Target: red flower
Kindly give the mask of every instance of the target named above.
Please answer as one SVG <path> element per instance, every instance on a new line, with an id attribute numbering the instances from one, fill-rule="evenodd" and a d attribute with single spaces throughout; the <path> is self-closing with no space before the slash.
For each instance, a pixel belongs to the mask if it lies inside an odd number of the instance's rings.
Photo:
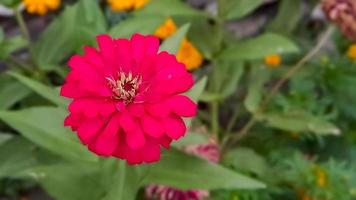
<path id="1" fill-rule="evenodd" d="M 186 71 L 185 66 L 177 61 L 174 55 L 164 52 L 158 52 L 159 46 L 159 40 L 153 36 L 144 36 L 136 34 L 130 39 L 113 39 L 107 35 L 101 35 L 97 37 L 99 48 L 85 47 L 85 52 L 83 56 L 77 55 L 71 57 L 69 64 L 71 71 L 66 78 L 66 82 L 61 89 L 61 95 L 73 99 L 69 107 L 70 114 L 65 120 L 65 125 L 70 127 L 77 132 L 79 139 L 87 146 L 90 151 L 102 156 L 112 156 L 126 160 L 130 164 L 148 163 L 158 161 L 160 157 L 160 147 L 169 148 L 171 141 L 179 139 L 186 133 L 186 127 L 181 117 L 193 117 L 196 113 L 196 104 L 182 93 L 190 89 L 194 83 L 192 75 Z"/>

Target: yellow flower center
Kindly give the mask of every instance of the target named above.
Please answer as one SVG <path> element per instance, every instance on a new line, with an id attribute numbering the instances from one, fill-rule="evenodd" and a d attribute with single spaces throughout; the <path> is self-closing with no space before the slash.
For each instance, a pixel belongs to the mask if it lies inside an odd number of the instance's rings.
<path id="1" fill-rule="evenodd" d="M 188 70 L 191 70 L 199 68 L 202 64 L 203 60 L 203 56 L 202 55 L 197 48 L 194 47 L 193 44 L 186 39 L 185 38 L 182 42 L 181 46 L 177 54 L 177 60 L 185 65 Z"/>
<path id="2" fill-rule="evenodd" d="M 130 72 L 127 74 L 123 72 L 119 72 L 118 77 L 116 80 L 113 78 L 106 78 L 108 81 L 109 85 L 112 90 L 114 99 L 118 99 L 123 100 L 125 104 L 132 102 L 138 91 L 139 87 L 142 82 L 142 76 L 137 75 L 135 76 Z"/>
<path id="3" fill-rule="evenodd" d="M 264 61 L 267 66 L 271 68 L 278 68 L 276 67 L 280 66 L 281 62 L 281 58 L 279 54 L 278 56 L 277 54 L 275 55 L 269 55 L 265 57 Z"/>
<path id="4" fill-rule="evenodd" d="M 61 0 L 23 0 L 23 3 L 26 9 L 29 13 L 43 15 L 47 13 L 47 12 L 51 10 L 55 10 L 59 8 L 61 3 Z"/>

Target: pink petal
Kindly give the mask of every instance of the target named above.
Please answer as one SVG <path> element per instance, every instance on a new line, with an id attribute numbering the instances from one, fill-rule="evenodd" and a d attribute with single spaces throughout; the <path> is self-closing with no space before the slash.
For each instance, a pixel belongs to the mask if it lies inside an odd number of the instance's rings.
<path id="1" fill-rule="evenodd" d="M 186 131 L 186 127 L 184 121 L 180 118 L 176 116 L 173 115 L 169 117 L 164 119 L 163 121 L 166 132 L 167 135 L 173 139 L 176 140 L 183 136 L 184 135 Z"/>
<path id="2" fill-rule="evenodd" d="M 146 104 L 145 107 L 148 112 L 152 115 L 158 117 L 166 117 L 170 114 L 171 110 L 171 106 L 167 102 L 163 101 L 162 102 L 153 104 Z"/>
<path id="3" fill-rule="evenodd" d="M 131 104 L 128 107 L 129 113 L 134 116 L 137 117 L 141 117 L 144 113 L 144 108 L 142 104 L 133 104 L 135 103 Z"/>
<path id="4" fill-rule="evenodd" d="M 139 129 L 139 128 L 138 124 L 137 124 L 132 116 L 127 112 L 122 112 L 120 118 L 120 124 L 122 128 L 123 128 L 126 133 L 134 131 L 138 129 Z"/>
<path id="5" fill-rule="evenodd" d="M 191 117 L 196 115 L 197 105 L 191 99 L 186 96 L 180 95 L 178 95 L 173 97 L 168 100 L 170 106 L 173 112 L 179 116 L 184 117 Z"/>
<path id="6" fill-rule="evenodd" d="M 104 63 L 109 66 L 105 66 L 107 67 L 110 67 L 114 69 L 118 69 L 118 64 L 116 56 L 116 45 L 112 38 L 108 35 L 101 35 L 97 36 L 98 45 L 100 50 L 101 55 L 102 55 L 106 62 Z"/>
<path id="7" fill-rule="evenodd" d="M 80 125 L 77 132 L 80 139 L 84 144 L 89 144 L 95 137 L 98 133 L 100 129 L 104 126 L 104 122 L 106 122 L 102 119 L 94 118 L 96 119 L 90 119 L 86 121 Z"/>
<path id="8" fill-rule="evenodd" d="M 100 133 L 96 139 L 96 141 L 91 143 L 89 147 L 91 150 L 99 155 L 106 156 L 110 156 L 115 150 L 119 142 L 119 114 L 117 114 L 112 117 L 107 125 L 104 129 L 103 132 Z"/>
<path id="9" fill-rule="evenodd" d="M 141 129 L 142 128 L 138 128 L 126 133 L 126 141 L 129 147 L 133 149 L 134 150 L 136 150 L 143 147 L 145 144 L 145 138 L 144 134 Z"/>
<path id="10" fill-rule="evenodd" d="M 140 153 L 141 157 L 144 162 L 149 163 L 155 162 L 160 160 L 160 154 L 161 156 L 160 148 L 158 144 L 152 141 L 147 141 L 145 145 L 140 151 Z"/>
<path id="11" fill-rule="evenodd" d="M 146 114 L 142 116 L 141 121 L 141 122 L 144 132 L 151 136 L 155 138 L 161 137 L 164 133 L 165 129 L 163 128 L 162 123 L 159 119 L 153 117 L 147 114 Z"/>

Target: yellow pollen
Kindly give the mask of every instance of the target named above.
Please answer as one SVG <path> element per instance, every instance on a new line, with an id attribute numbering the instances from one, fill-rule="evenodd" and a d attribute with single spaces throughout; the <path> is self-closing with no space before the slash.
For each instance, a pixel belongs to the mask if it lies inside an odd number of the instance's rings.
<path id="1" fill-rule="evenodd" d="M 203 57 L 201 53 L 191 42 L 186 39 L 183 39 L 181 46 L 177 54 L 177 60 L 182 63 L 186 65 L 187 70 L 193 70 L 198 68 L 202 65 L 203 59 Z"/>
<path id="2" fill-rule="evenodd" d="M 116 80 L 113 78 L 106 78 L 108 81 L 109 85 L 112 90 L 113 94 L 113 98 L 116 99 L 123 100 L 125 104 L 132 102 L 134 99 L 136 95 L 140 85 L 142 82 L 142 76 L 136 75 L 137 76 L 134 75 L 130 72 L 127 74 L 123 72 L 119 72 L 118 77 Z"/>
<path id="3" fill-rule="evenodd" d="M 324 170 L 319 167 L 318 166 L 315 170 L 315 172 L 316 182 L 317 186 L 321 187 L 325 187 L 327 184 L 327 176 Z"/>

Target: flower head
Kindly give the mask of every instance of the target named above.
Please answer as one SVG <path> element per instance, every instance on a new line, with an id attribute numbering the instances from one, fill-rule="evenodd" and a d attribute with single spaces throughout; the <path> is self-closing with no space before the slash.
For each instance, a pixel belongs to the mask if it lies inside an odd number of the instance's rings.
<path id="1" fill-rule="evenodd" d="M 201 53 L 191 42 L 186 39 L 185 38 L 182 42 L 181 46 L 177 54 L 177 60 L 185 64 L 187 69 L 189 70 L 193 70 L 198 68 L 202 65 L 203 59 L 203 57 Z"/>
<path id="2" fill-rule="evenodd" d="M 269 55 L 265 57 L 264 61 L 267 66 L 271 68 L 278 68 L 276 67 L 280 66 L 281 62 L 281 58 L 280 55 Z"/>
<path id="3" fill-rule="evenodd" d="M 49 11 L 58 9 L 61 3 L 61 0 L 23 0 L 23 3 L 28 13 L 43 15 L 45 14 Z"/>
<path id="4" fill-rule="evenodd" d="M 325 171 L 321 168 L 320 167 L 316 167 L 315 171 L 315 175 L 316 181 L 317 186 L 321 187 L 325 187 L 327 184 L 327 175 Z"/>
<path id="5" fill-rule="evenodd" d="M 156 30 L 154 35 L 163 40 L 169 37 L 175 33 L 177 29 L 176 25 L 172 18 L 169 18 Z"/>
<path id="6" fill-rule="evenodd" d="M 61 95 L 73 99 L 69 107 L 70 114 L 65 120 L 65 125 L 71 127 L 73 131 L 76 131 L 82 143 L 86 145 L 90 151 L 102 156 L 112 156 L 126 160 L 131 164 L 148 163 L 158 161 L 160 157 L 160 147 L 168 148 L 172 140 L 177 140 L 185 134 L 186 127 L 181 117 L 193 117 L 196 113 L 196 104 L 182 93 L 190 89 L 193 84 L 193 75 L 187 72 L 184 65 L 178 62 L 174 56 L 166 52 L 158 52 L 159 46 L 159 39 L 153 36 L 144 36 L 136 34 L 130 39 L 114 39 L 107 35 L 101 35 L 97 37 L 99 48 L 85 47 L 85 52 L 83 56 L 75 55 L 70 58 L 69 63 L 71 71 L 66 78 L 66 82 L 61 89 Z"/>
<path id="7" fill-rule="evenodd" d="M 354 60 L 356 61 L 356 44 L 354 44 L 350 46 L 348 50 L 347 55 L 349 58 L 349 59 Z"/>
<path id="8" fill-rule="evenodd" d="M 136 10 L 141 8 L 145 6 L 149 1 L 150 0 L 107 0 L 108 3 L 111 7 L 113 11 L 123 11 Z"/>

